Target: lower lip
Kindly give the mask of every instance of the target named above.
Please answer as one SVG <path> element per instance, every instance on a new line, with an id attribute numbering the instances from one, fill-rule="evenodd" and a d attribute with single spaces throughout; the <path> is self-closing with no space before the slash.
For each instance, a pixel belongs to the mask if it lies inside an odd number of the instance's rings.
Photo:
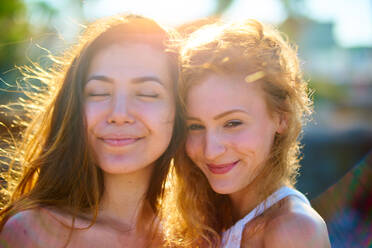
<path id="1" fill-rule="evenodd" d="M 110 146 L 117 147 L 121 147 L 125 146 L 130 145 L 141 139 L 139 138 L 127 138 L 125 139 L 102 139 L 102 141 L 106 144 Z"/>
<path id="2" fill-rule="evenodd" d="M 207 165 L 208 169 L 214 174 L 225 174 L 229 172 L 231 170 L 237 165 L 239 161 L 236 161 L 236 162 L 228 164 L 226 164 L 222 166 Z"/>

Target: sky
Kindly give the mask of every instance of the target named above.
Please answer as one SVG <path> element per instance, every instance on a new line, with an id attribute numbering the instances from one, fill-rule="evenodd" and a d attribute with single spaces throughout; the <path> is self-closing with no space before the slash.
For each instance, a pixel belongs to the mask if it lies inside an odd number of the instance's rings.
<path id="1" fill-rule="evenodd" d="M 191 21 L 195 19 L 205 17 L 215 9 L 215 1 L 211 0 L 130 0 L 85 0 L 83 3 L 83 13 L 89 21 L 105 16 L 125 12 L 140 14 L 154 18 L 164 24 L 175 26 Z M 372 0 L 304 0 L 305 4 L 301 10 L 306 16 L 321 22 L 334 22 L 334 34 L 336 42 L 343 47 L 366 46 L 372 46 Z M 224 18 L 231 20 L 237 19 L 252 18 L 275 24 L 279 24 L 285 20 L 287 16 L 280 0 L 236 0 L 225 13 Z M 60 11 L 61 15 L 58 20 L 54 25 L 59 32 L 66 37 L 75 35 L 73 31 L 79 21 L 76 17 L 77 15 L 71 7 L 67 5 L 70 1 L 50 0 L 44 0 L 56 8 L 62 10 L 70 9 L 67 11 Z M 38 0 L 25 0 L 27 4 Z"/>
<path id="2" fill-rule="evenodd" d="M 372 46 L 372 0 L 312 0 L 307 2 L 308 8 L 312 17 L 320 21 L 333 21 L 336 23 L 334 33 L 336 39 L 340 45 L 345 46 L 363 45 Z"/>

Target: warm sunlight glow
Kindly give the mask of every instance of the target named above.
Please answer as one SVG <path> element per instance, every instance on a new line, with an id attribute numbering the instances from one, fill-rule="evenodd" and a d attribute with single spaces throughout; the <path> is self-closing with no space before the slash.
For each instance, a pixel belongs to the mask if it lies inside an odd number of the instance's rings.
<path id="1" fill-rule="evenodd" d="M 99 17 L 121 13 L 128 13 L 141 14 L 153 18 L 166 25 L 176 26 L 189 21 L 207 16 L 212 11 L 215 1 L 211 0 L 198 0 L 178 1 L 170 0 L 148 1 L 144 0 L 128 1 L 106 0 L 105 1 L 100 0 L 96 1 L 84 1 L 84 9 L 85 15 L 91 19 L 95 19 Z"/>
<path id="2" fill-rule="evenodd" d="M 207 28 L 208 32 L 202 28 L 192 34 L 189 41 L 185 47 L 185 50 L 187 50 L 191 47 L 196 47 L 202 44 L 207 43 L 214 40 L 216 37 L 220 32 L 219 32 L 222 27 L 220 26 L 214 26 L 211 28 Z"/>

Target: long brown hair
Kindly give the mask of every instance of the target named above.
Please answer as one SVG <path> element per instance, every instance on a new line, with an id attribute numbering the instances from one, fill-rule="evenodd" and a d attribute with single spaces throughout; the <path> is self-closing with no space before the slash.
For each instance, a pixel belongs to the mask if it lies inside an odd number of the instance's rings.
<path id="1" fill-rule="evenodd" d="M 118 42 L 135 42 L 148 44 L 162 50 L 168 54 L 169 65 L 175 85 L 174 90 L 177 98 L 177 88 L 176 83 L 178 75 L 177 62 L 177 54 L 168 48 L 168 43 L 173 37 L 174 32 L 167 30 L 152 20 L 144 17 L 133 15 L 119 15 L 98 20 L 87 27 L 76 46 L 69 50 L 60 58 L 52 57 L 56 64 L 47 72 L 39 66 L 20 68 L 26 80 L 38 80 L 39 85 L 36 90 L 28 92 L 29 99 L 18 102 L 26 112 L 26 117 L 18 123 L 26 127 L 19 145 L 11 147 L 7 150 L 5 155 L 12 160 L 8 173 L 4 176 L 9 183 L 8 193 L 12 195 L 9 203 L 0 211 L 0 231 L 9 218 L 18 212 L 36 207 L 44 206 L 53 207 L 59 210 L 65 211 L 74 217 L 86 212 L 92 216 L 91 224 L 94 224 L 98 211 L 98 206 L 104 190 L 104 183 L 102 170 L 97 165 L 94 154 L 88 145 L 85 127 L 85 118 L 83 110 L 83 92 L 86 74 L 93 56 L 103 47 Z M 182 132 L 173 132 L 171 142 L 163 155 L 157 159 L 146 196 L 146 197 L 156 215 L 159 202 L 164 190 L 164 184 L 176 146 L 180 142 Z M 183 123 L 179 114 L 179 102 L 176 98 L 176 116 L 173 130 L 182 129 Z"/>
<path id="2" fill-rule="evenodd" d="M 256 190 L 260 196 L 257 203 L 261 201 L 282 185 L 293 186 L 299 165 L 299 156 L 300 146 L 299 139 L 303 124 L 312 111 L 312 102 L 309 96 L 307 85 L 302 76 L 295 48 L 289 44 L 276 29 L 254 20 L 249 20 L 244 22 L 220 23 L 204 26 L 190 35 L 180 47 L 181 69 L 179 91 L 180 96 L 185 102 L 189 89 L 211 73 L 219 73 L 225 75 L 243 75 L 247 83 L 258 81 L 263 90 L 269 113 L 278 113 L 287 117 L 287 127 L 285 132 L 276 135 L 270 155 L 263 169 L 250 185 L 252 190 Z M 228 196 L 215 193 L 202 172 L 190 159 L 186 154 L 182 146 L 176 156 L 172 174 L 173 186 L 168 188 L 166 202 L 163 206 L 163 212 L 168 213 L 164 221 L 164 230 L 170 243 L 182 246 L 198 246 L 201 242 L 213 247 L 218 247 L 220 234 L 233 224 L 232 204 Z"/>

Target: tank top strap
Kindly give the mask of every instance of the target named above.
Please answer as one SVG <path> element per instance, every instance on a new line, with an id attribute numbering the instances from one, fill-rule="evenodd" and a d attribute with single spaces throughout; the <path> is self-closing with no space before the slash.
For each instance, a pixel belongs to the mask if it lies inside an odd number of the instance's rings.
<path id="1" fill-rule="evenodd" d="M 306 204 L 310 205 L 309 200 L 302 193 L 295 189 L 285 186 L 283 186 L 269 196 L 266 200 L 262 202 L 255 208 L 231 227 L 223 233 L 221 247 L 228 248 L 236 248 L 240 247 L 242 233 L 246 224 L 251 221 L 255 217 L 261 215 L 264 211 L 283 199 L 289 196 L 295 196 L 302 200 Z"/>

